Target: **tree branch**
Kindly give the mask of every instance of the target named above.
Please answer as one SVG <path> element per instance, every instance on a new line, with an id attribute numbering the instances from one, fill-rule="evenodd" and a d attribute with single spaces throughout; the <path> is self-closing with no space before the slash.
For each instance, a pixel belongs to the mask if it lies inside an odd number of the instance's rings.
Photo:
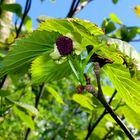
<path id="1" fill-rule="evenodd" d="M 44 88 L 45 84 L 44 82 L 41 86 L 40 84 L 40 88 L 38 94 L 36 94 L 35 101 L 35 108 L 38 109 L 39 102 L 44 91 Z M 32 129 L 28 128 L 25 134 L 25 136 L 24 140 L 27 140 L 31 131 L 31 130 Z M 32 119 L 34 120 L 34 116 Z"/>
<path id="2" fill-rule="evenodd" d="M 80 2 L 80 0 L 77 1 L 77 4 L 76 1 L 77 0 L 73 0 L 72 4 L 71 5 L 70 9 L 66 17 L 68 18 L 72 18 L 74 14 L 75 13 L 78 6 Z"/>
<path id="3" fill-rule="evenodd" d="M 20 32 L 26 17 L 31 7 L 32 0 L 27 0 L 26 3 L 23 15 L 21 21 L 21 22 L 18 29 L 17 30 L 16 34 L 16 38 L 18 38 Z"/>
<path id="4" fill-rule="evenodd" d="M 93 1 L 94 0 L 89 0 L 87 1 L 86 1 L 79 5 L 76 10 L 74 14 L 77 14 L 78 13 L 86 7 L 89 3 Z"/>
<path id="5" fill-rule="evenodd" d="M 94 70 L 96 77 L 98 87 L 98 91 L 97 96 L 98 100 L 102 103 L 105 108 L 112 117 L 122 129 L 128 137 L 129 139 L 134 140 L 135 140 L 135 139 L 131 133 L 130 132 L 125 125 L 118 117 L 114 112 L 106 101 L 101 88 L 100 79 L 100 68 L 99 63 L 96 63 L 94 69 Z"/>
<path id="6" fill-rule="evenodd" d="M 88 132 L 86 136 L 85 140 L 89 140 L 88 139 L 96 127 L 103 118 L 107 113 L 107 112 L 106 108 L 97 120 L 93 125 L 92 127 L 90 123 L 89 125 L 88 130 Z M 109 104 L 111 104 L 112 101 L 117 92 L 117 90 L 115 90 L 110 99 L 108 103 Z"/>

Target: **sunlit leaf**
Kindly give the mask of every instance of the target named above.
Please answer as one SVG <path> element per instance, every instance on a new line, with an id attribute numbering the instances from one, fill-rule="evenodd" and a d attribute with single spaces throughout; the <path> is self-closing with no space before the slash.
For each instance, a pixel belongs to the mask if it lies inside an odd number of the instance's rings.
<path id="1" fill-rule="evenodd" d="M 28 16 L 27 15 L 24 21 L 24 23 L 25 29 L 28 31 L 26 32 L 30 32 L 32 29 L 32 21 L 30 17 Z"/>
<path id="2" fill-rule="evenodd" d="M 24 66 L 28 68 L 28 66 L 32 60 L 33 61 L 37 56 L 39 56 L 43 54 L 49 54 L 53 50 L 56 39 L 57 38 L 59 34 L 57 33 L 50 32 L 44 31 L 34 31 L 32 34 L 24 38 L 18 39 L 12 47 L 13 47 L 6 57 L 2 63 L 2 67 L 0 73 L 0 77 L 4 75 L 5 74 L 12 72 L 12 73 L 18 69 L 18 72 L 20 72 L 19 69 L 19 67 L 21 71 L 24 67 Z"/>
<path id="3" fill-rule="evenodd" d="M 140 103 L 140 83 L 131 78 L 130 75 L 129 70 L 128 70 L 123 66 L 115 64 L 111 65 L 107 65 L 103 67 L 105 68 L 103 68 L 105 72 L 113 84 L 116 89 L 117 89 L 118 93 L 120 96 L 126 103 L 130 108 L 134 110 L 138 113 L 140 114 L 140 107 L 139 109 Z"/>
<path id="4" fill-rule="evenodd" d="M 65 62 L 61 64 L 57 64 L 56 62 L 51 59 L 50 58 L 49 56 L 45 55 L 43 56 L 41 56 L 34 60 L 32 64 L 31 69 L 32 79 L 33 83 L 39 83 L 47 81 L 47 82 L 52 81 L 59 80 L 70 75 L 72 72 L 68 62 Z"/>
<path id="5" fill-rule="evenodd" d="M 140 115 L 137 113 L 132 109 L 128 106 L 126 106 L 122 108 L 123 110 L 124 115 L 127 121 L 133 124 L 135 128 L 140 129 L 140 124 L 139 126 L 140 122 L 140 118 L 138 116 Z"/>
<path id="6" fill-rule="evenodd" d="M 45 85 L 47 86 L 45 87 L 50 94 L 55 98 L 57 102 L 64 105 L 65 104 L 62 98 L 57 91 L 50 86 L 49 85 Z"/>
<path id="7" fill-rule="evenodd" d="M 121 20 L 113 13 L 110 14 L 110 19 L 114 22 L 118 24 L 122 24 Z"/>
<path id="8" fill-rule="evenodd" d="M 140 5 L 136 5 L 138 6 L 135 6 L 133 10 L 134 10 L 134 11 L 138 17 L 139 19 L 140 17 Z"/>
<path id="9" fill-rule="evenodd" d="M 24 103 L 15 101 L 8 98 L 6 98 L 8 101 L 20 108 L 24 110 L 21 111 L 31 114 L 33 116 L 37 116 L 38 115 L 38 111 L 34 106 Z"/>
<path id="10" fill-rule="evenodd" d="M 19 116 L 19 117 L 25 124 L 25 125 L 33 130 L 34 130 L 34 123 L 31 116 L 30 116 L 24 112 L 19 109 L 18 107 L 14 106 L 13 109 L 14 109 L 14 113 L 18 116 Z"/>
<path id="11" fill-rule="evenodd" d="M 120 51 L 125 57 L 125 55 L 127 56 L 131 59 L 131 63 L 132 61 L 136 66 L 139 71 L 140 69 L 140 57 L 138 53 L 131 45 L 124 41 L 122 41 L 118 39 L 116 39 L 108 38 L 108 42 L 109 44 L 113 44 L 116 45 L 116 49 Z"/>
<path id="12" fill-rule="evenodd" d="M 94 106 L 91 99 L 88 97 L 81 94 L 74 94 L 72 98 L 72 100 L 76 102 L 82 106 L 83 107 L 87 109 L 92 110 L 94 109 Z"/>

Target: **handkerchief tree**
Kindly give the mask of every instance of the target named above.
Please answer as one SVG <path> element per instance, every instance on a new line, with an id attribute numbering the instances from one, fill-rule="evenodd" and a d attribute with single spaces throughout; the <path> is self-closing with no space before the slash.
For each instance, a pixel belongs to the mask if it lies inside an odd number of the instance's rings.
<path id="1" fill-rule="evenodd" d="M 1 57 L 0 69 L 1 87 L 0 93 L 1 101 L 1 107 L 2 127 L 4 127 L 8 121 L 8 116 L 10 122 L 18 117 L 23 123 L 22 128 L 18 128 L 20 124 L 16 124 L 15 134 L 19 132 L 23 131 L 23 135 L 18 137 L 27 140 L 30 134 L 30 139 L 35 139 L 35 135 L 38 135 L 38 138 L 59 139 L 75 139 L 79 140 L 96 139 L 129 139 L 133 140 L 138 136 L 140 120 L 138 116 L 140 115 L 140 58 L 138 53 L 131 45 L 126 42 L 132 40 L 138 32 L 139 28 L 134 26 L 130 29 L 136 32 L 131 36 L 120 36 L 123 38 L 117 39 L 117 33 L 107 36 L 106 34 L 115 30 L 115 26 L 114 22 L 118 23 L 121 27 L 115 32 L 123 32 L 126 28 L 125 32 L 129 32 L 127 27 L 123 26 L 121 22 L 116 16 L 115 14 L 111 14 L 109 18 L 104 20 L 102 26 L 104 30 L 93 23 L 89 21 L 76 18 L 70 18 L 77 12 L 76 7 L 82 8 L 91 1 L 73 1 L 70 10 L 66 18 L 53 18 L 37 19 L 41 22 L 38 27 L 32 32 L 19 36 L 20 32 L 29 9 L 25 10 L 25 13 L 23 14 L 21 23 L 16 33 L 16 39 L 10 45 L 8 52 Z M 118 1 L 112 1 L 115 3 Z"/>

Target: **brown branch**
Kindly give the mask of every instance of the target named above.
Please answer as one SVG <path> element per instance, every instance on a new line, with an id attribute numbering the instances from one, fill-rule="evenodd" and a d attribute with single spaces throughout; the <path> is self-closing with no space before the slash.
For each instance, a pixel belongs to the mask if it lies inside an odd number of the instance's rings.
<path id="1" fill-rule="evenodd" d="M 75 13 L 78 6 L 80 2 L 80 0 L 76 1 L 77 0 L 73 0 L 72 4 L 71 5 L 70 9 L 66 17 L 68 18 L 72 18 L 74 14 Z"/>
<path id="2" fill-rule="evenodd" d="M 107 112 L 106 108 L 97 120 L 93 125 L 92 127 L 90 123 L 89 125 L 88 130 L 88 132 L 86 136 L 85 140 L 89 140 L 88 139 L 96 127 L 103 118 L 107 113 Z M 110 105 L 113 99 L 117 92 L 117 90 L 115 90 L 110 99 L 108 103 Z"/>
<path id="3" fill-rule="evenodd" d="M 45 84 L 44 82 L 41 86 L 40 84 L 40 88 L 38 94 L 36 94 L 35 101 L 35 108 L 38 109 L 39 102 L 44 91 L 44 88 Z M 28 140 L 29 135 L 31 131 L 31 130 L 32 129 L 28 128 L 25 134 L 25 136 L 24 140 Z M 32 119 L 34 120 L 34 116 Z"/>
<path id="4" fill-rule="evenodd" d="M 97 82 L 98 87 L 98 91 L 95 95 L 95 91 L 93 94 L 92 90 L 90 93 L 93 95 L 100 101 L 107 111 L 117 123 L 122 129 L 128 137 L 129 139 L 134 140 L 135 140 L 135 139 L 131 133 L 127 128 L 125 125 L 115 113 L 106 101 L 106 100 L 103 94 L 100 81 L 100 68 L 99 63 L 96 63 L 94 67 L 94 70 Z M 86 140 L 89 138 L 84 139 Z"/>
<path id="5" fill-rule="evenodd" d="M 124 123 L 119 119 L 121 118 L 118 118 L 118 117 L 114 112 L 107 102 L 106 101 L 101 88 L 100 77 L 100 68 L 99 63 L 96 63 L 94 69 L 95 74 L 97 82 L 98 87 L 98 91 L 97 96 L 98 100 L 102 103 L 105 108 L 112 117 L 122 129 L 128 137 L 129 139 L 134 140 L 135 140 L 135 139 L 131 133 L 127 128 Z"/>

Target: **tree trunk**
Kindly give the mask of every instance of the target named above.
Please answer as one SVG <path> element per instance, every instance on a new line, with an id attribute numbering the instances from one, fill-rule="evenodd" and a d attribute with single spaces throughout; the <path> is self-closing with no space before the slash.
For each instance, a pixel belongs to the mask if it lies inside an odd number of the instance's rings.
<path id="1" fill-rule="evenodd" d="M 8 38 L 9 34 L 10 34 L 10 30 L 12 22 L 12 15 L 14 15 L 10 12 L 4 11 L 0 9 L 0 41 L 1 43 L 5 43 L 7 38 Z M 3 4 L 8 4 L 15 3 L 15 0 L 0 0 L 0 5 Z"/>

